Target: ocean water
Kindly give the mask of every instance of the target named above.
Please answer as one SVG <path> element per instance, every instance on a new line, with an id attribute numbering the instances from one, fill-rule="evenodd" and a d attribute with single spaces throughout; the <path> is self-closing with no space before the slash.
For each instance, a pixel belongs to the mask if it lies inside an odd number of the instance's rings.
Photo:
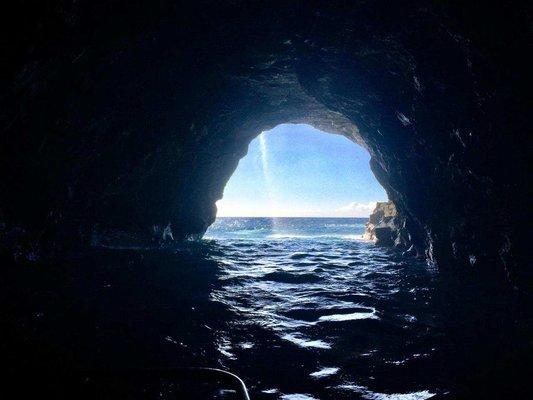
<path id="1" fill-rule="evenodd" d="M 240 399 L 235 393 L 214 381 L 206 389 L 183 368 L 217 368 L 233 372 L 244 380 L 253 400 L 331 400 L 354 399 L 381 400 L 419 400 L 431 398 L 460 398 L 452 393 L 463 392 L 462 398 L 504 398 L 512 391 L 527 394 L 529 377 L 525 365 L 531 365 L 531 310 L 513 299 L 512 294 L 490 291 L 474 271 L 466 271 L 464 276 L 447 276 L 444 265 L 439 273 L 424 262 L 362 240 L 365 219 L 253 218 L 218 218 L 202 240 L 164 248 L 117 248 L 101 247 L 21 264 L 5 261 L 0 271 L 0 358 L 15 374 L 11 381 L 18 390 L 60 390 L 77 393 L 67 398 L 180 399 Z M 170 379 L 150 380 L 160 372 Z M 101 379 L 102 371 L 108 371 L 112 378 Z"/>
<path id="2" fill-rule="evenodd" d="M 317 239 L 321 240 L 330 239 L 362 239 L 367 218 L 295 218 L 285 217 L 281 218 L 235 217 L 216 218 L 214 225 L 211 225 L 204 236 L 206 240 L 213 239 L 217 241 L 246 239 L 253 240 L 298 239 L 310 240 Z"/>
<path id="3" fill-rule="evenodd" d="M 440 390 L 434 379 L 424 379 L 424 367 L 436 350 L 439 323 L 430 305 L 433 286 L 434 272 L 424 263 L 403 259 L 395 252 L 362 240 L 366 219 L 328 218 L 218 218 L 206 233 L 205 239 L 218 249 L 212 257 L 220 266 L 219 286 L 212 291 L 211 299 L 224 305 L 233 313 L 234 319 L 219 335 L 219 351 L 226 364 L 242 371 L 250 385 L 255 398 L 293 400 L 330 399 L 427 399 Z"/>

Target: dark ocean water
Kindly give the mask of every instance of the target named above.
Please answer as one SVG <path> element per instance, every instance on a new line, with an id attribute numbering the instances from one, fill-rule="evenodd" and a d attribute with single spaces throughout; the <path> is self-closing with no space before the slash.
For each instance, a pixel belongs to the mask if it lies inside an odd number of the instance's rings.
<path id="1" fill-rule="evenodd" d="M 531 361 L 530 314 L 507 294 L 491 292 L 472 270 L 452 280 L 422 262 L 361 240 L 365 219 L 266 219 L 218 218 L 203 240 L 166 248 L 98 248 L 53 259 L 12 264 L 3 263 L 0 296 L 0 357 L 13 371 L 18 390 L 50 386 L 52 391 L 66 388 L 66 382 L 80 382 L 84 398 L 161 399 L 235 399 L 233 392 L 211 388 L 216 397 L 183 393 L 196 383 L 185 380 L 185 385 L 177 386 L 172 382 L 146 383 L 147 371 L 175 371 L 184 367 L 214 367 L 235 372 L 246 382 L 252 399 L 308 400 L 321 399 L 420 400 L 458 390 L 466 394 L 461 398 L 499 398 L 492 395 L 521 389 L 529 370 L 521 366 Z M 122 379 L 103 387 L 90 371 L 136 371 L 135 379 Z M 58 371 L 76 372 L 84 378 L 80 381 L 62 379 Z M 93 383 L 97 389 L 83 386 Z"/>
<path id="2" fill-rule="evenodd" d="M 432 379 L 424 379 L 424 367 L 438 346 L 439 322 L 430 305 L 434 274 L 424 263 L 402 259 L 398 254 L 361 240 L 366 219 L 313 218 L 221 218 L 208 231 L 205 238 L 219 249 L 212 257 L 220 266 L 219 286 L 211 292 L 211 299 L 228 307 L 234 315 L 233 321 L 219 333 L 218 345 L 223 361 L 229 365 L 238 365 L 250 375 L 249 381 L 257 398 L 292 399 L 428 399 L 440 389 Z"/>

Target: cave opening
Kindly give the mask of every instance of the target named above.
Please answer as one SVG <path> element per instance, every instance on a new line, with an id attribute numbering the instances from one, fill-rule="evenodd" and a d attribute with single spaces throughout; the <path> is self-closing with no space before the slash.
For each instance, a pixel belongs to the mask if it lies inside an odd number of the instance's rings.
<path id="1" fill-rule="evenodd" d="M 528 2 L 343 1 L 279 2 L 230 1 L 212 2 L 104 2 L 53 0 L 32 8 L 24 2 L 6 12 L 5 55 L 0 117 L 0 294 L 0 356 L 11 372 L 0 392 L 44 392 L 56 398 L 143 398 L 151 386 L 155 397 L 175 397 L 175 385 L 142 383 L 152 372 L 202 366 L 232 370 L 245 381 L 254 399 L 425 399 L 528 398 L 530 391 L 533 274 L 530 265 L 529 203 L 523 189 L 530 186 L 530 56 L 531 7 Z M 307 123 L 326 132 L 339 134 L 363 146 L 370 153 L 370 168 L 395 207 L 382 209 L 381 217 L 397 213 L 388 226 L 372 222 L 375 242 L 342 237 L 365 227 L 333 222 L 314 231 L 273 232 L 272 225 L 257 226 L 252 236 L 235 224 L 213 239 L 217 202 L 222 195 L 252 139 L 283 122 Z M 86 389 L 87 371 L 133 370 L 137 379 L 117 384 L 117 395 L 94 395 Z M 251 200 L 264 200 L 263 212 L 245 208 L 239 197 L 234 214 L 267 215 L 270 222 L 303 210 L 284 210 L 284 204 L 297 202 L 269 197 L 263 185 L 251 191 Z M 323 193 L 331 199 L 344 181 L 339 170 Z M 290 186 L 303 196 L 301 173 Z M 85 395 L 56 395 L 72 387 Z M 228 191 L 219 208 L 231 199 Z M 324 229 L 337 230 L 325 238 Z"/>
<path id="2" fill-rule="evenodd" d="M 374 385 L 373 361 L 354 370 L 341 353 L 357 354 L 360 362 L 369 354 L 375 354 L 392 364 L 396 346 L 402 343 L 402 362 L 421 353 L 428 354 L 441 345 L 437 330 L 432 328 L 421 341 L 417 321 L 426 318 L 433 308 L 429 294 L 433 291 L 432 272 L 423 261 L 386 246 L 378 246 L 366 237 L 370 215 L 374 215 L 378 204 L 389 204 L 387 195 L 370 168 L 371 155 L 352 135 L 328 133 L 306 124 L 283 124 L 262 132 L 249 142 L 247 154 L 242 157 L 226 184 L 223 197 L 217 202 L 218 216 L 203 238 L 211 259 L 217 264 L 218 284 L 213 287 L 210 298 L 228 308 L 227 324 L 216 331 L 213 339 L 221 358 L 232 365 L 238 362 L 249 367 L 251 376 L 262 376 L 258 396 L 272 394 L 287 398 L 317 399 L 350 396 L 357 398 L 380 398 L 388 395 L 382 387 Z M 431 398 L 442 389 L 427 375 L 418 386 L 406 385 L 398 389 L 399 396 L 412 396 L 421 399 Z M 384 337 L 390 334 L 389 320 L 394 325 L 403 326 L 402 338 L 385 343 Z M 261 364 L 256 359 L 276 363 L 279 374 L 260 373 Z M 382 381 L 398 371 L 376 371 L 376 381 Z M 332 383 L 329 389 L 315 382 L 327 381 Z M 299 364 L 298 368 L 285 356 L 289 354 Z M 401 315 L 394 309 L 399 301 L 402 305 Z M 296 386 L 291 383 L 293 379 L 302 383 Z"/>
<path id="3" fill-rule="evenodd" d="M 369 167 L 370 156 L 366 150 L 357 144 L 341 135 L 329 134 L 306 124 L 282 124 L 270 130 L 263 132 L 250 143 L 246 156 L 241 159 L 237 168 L 226 185 L 223 198 L 217 202 L 217 216 L 298 217 L 367 217 L 376 201 L 387 201 L 387 195 L 375 178 Z"/>
<path id="4" fill-rule="evenodd" d="M 361 227 L 366 221 L 378 202 L 387 202 L 387 195 L 374 176 L 369 166 L 370 156 L 366 149 L 344 136 L 325 132 L 307 124 L 281 124 L 269 130 L 262 132 L 250 142 L 246 155 L 241 158 L 237 167 L 226 184 L 223 197 L 217 201 L 217 219 L 206 233 L 206 237 L 216 236 L 222 225 L 233 224 L 240 219 L 249 223 L 267 222 L 273 236 L 295 235 L 296 223 L 302 228 L 304 219 L 313 224 L 322 223 L 324 228 L 336 222 L 347 226 L 355 220 Z M 349 238 L 362 233 L 360 228 L 344 232 Z M 333 233 L 324 229 L 324 235 Z"/>

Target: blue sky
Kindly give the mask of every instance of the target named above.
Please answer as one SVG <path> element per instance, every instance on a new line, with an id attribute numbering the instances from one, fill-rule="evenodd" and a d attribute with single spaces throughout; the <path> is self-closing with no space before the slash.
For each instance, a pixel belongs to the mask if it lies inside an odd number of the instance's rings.
<path id="1" fill-rule="evenodd" d="M 217 202 L 218 216 L 268 216 L 367 217 L 372 210 L 376 201 L 385 201 L 387 197 L 385 192 L 376 180 L 369 167 L 369 155 L 366 150 L 342 136 L 323 132 L 305 124 L 282 124 L 271 130 L 262 133 L 250 143 L 247 155 L 241 159 L 236 170 L 225 187 L 223 199 Z"/>

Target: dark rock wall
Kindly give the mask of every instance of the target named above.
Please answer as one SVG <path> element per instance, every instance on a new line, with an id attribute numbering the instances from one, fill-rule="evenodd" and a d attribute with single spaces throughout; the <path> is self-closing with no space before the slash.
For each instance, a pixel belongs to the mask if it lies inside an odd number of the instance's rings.
<path id="1" fill-rule="evenodd" d="M 406 255 L 410 255 L 422 257 L 425 249 L 417 248 L 417 244 L 411 239 L 411 235 L 407 226 L 407 220 L 405 216 L 398 213 L 396 206 L 390 201 L 386 202 L 377 202 L 375 207 L 369 217 L 368 221 L 365 225 L 365 231 L 363 237 L 366 240 L 372 241 L 377 245 L 389 247 L 393 247 L 401 251 Z"/>
<path id="2" fill-rule="evenodd" d="M 284 122 L 307 122 L 327 131 L 344 134 L 364 145 L 372 155 L 371 168 L 406 221 L 413 240 L 433 260 L 448 268 L 471 268 L 490 274 L 507 275 L 515 285 L 524 286 L 530 275 L 526 265 L 524 217 L 529 215 L 524 192 L 528 186 L 530 62 L 530 9 L 527 2 L 395 1 L 350 1 L 260 2 L 235 0 L 178 2 L 84 1 L 18 2 L 15 10 L 3 14 L 0 171 L 0 216 L 4 223 L 3 238 L 22 233 L 33 243 L 89 242 L 96 232 L 127 231 L 149 238 L 167 236 L 170 228 L 175 239 L 202 234 L 215 217 L 214 204 L 250 141 L 263 130 Z"/>

